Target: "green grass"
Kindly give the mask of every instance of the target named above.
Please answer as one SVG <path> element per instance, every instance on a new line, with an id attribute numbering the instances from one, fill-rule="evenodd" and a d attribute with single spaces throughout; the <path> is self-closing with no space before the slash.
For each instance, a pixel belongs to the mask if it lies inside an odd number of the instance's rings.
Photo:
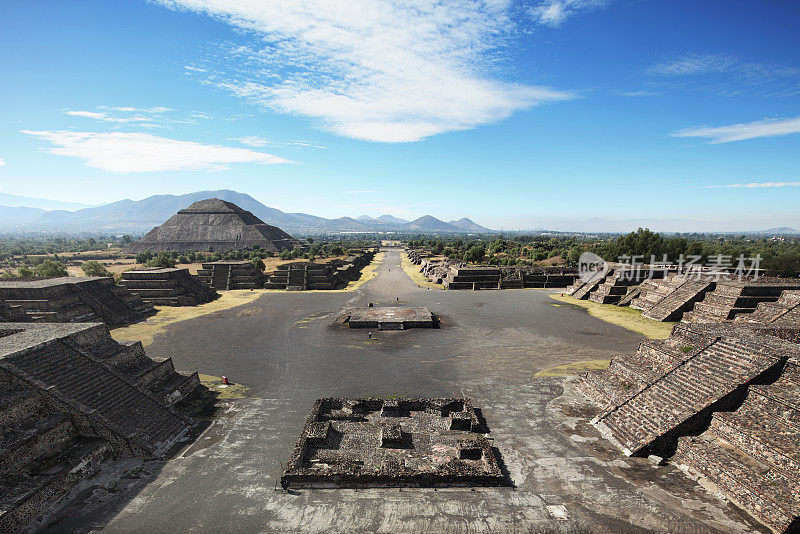
<path id="1" fill-rule="evenodd" d="M 401 266 L 405 273 L 410 277 L 413 282 L 419 286 L 435 289 L 444 289 L 444 284 L 438 284 L 428 281 L 419 271 L 419 266 L 413 264 L 407 254 L 404 251 L 401 255 Z"/>
<path id="2" fill-rule="evenodd" d="M 534 376 L 538 378 L 545 377 L 561 377 L 573 375 L 589 370 L 596 369 L 604 369 L 608 367 L 610 360 L 590 360 L 562 365 L 538 372 Z"/>
<path id="3" fill-rule="evenodd" d="M 200 383 L 211 391 L 216 393 L 218 399 L 228 399 L 226 400 L 246 398 L 249 396 L 248 392 L 250 388 L 240 384 L 232 383 L 228 385 L 224 385 L 222 382 L 222 378 L 210 375 L 200 374 L 199 373 Z"/>
<path id="4" fill-rule="evenodd" d="M 591 315 L 605 321 L 638 333 L 652 339 L 667 339 L 676 323 L 672 322 L 659 322 L 642 317 L 641 311 L 627 307 L 623 307 L 607 304 L 601 304 L 586 300 L 579 300 L 567 295 L 551 294 L 550 297 L 561 302 L 586 309 Z"/>

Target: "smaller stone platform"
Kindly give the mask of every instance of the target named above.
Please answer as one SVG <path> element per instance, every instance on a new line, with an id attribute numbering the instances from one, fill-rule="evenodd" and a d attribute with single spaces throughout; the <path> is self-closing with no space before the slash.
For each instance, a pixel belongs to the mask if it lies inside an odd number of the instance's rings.
<path id="1" fill-rule="evenodd" d="M 424 307 L 413 308 L 401 307 L 365 307 L 347 310 L 342 317 L 342 322 L 346 323 L 350 328 L 372 328 L 380 330 L 403 330 L 413 328 L 434 328 L 439 325 L 436 316 Z"/>
<path id="2" fill-rule="evenodd" d="M 396 487 L 499 486 L 508 484 L 487 434 L 483 430 L 469 399 L 461 398 L 325 398 L 317 400 L 281 479 L 283 488 L 304 487 Z"/>
<path id="3" fill-rule="evenodd" d="M 152 306 L 192 306 L 209 302 L 213 300 L 219 296 L 215 290 L 200 282 L 198 277 L 190 274 L 187 268 L 140 268 L 123 272 L 120 285 L 139 297 L 146 303 Z"/>
<path id="4" fill-rule="evenodd" d="M 216 290 L 254 289 L 263 287 L 263 275 L 255 266 L 251 261 L 217 261 L 202 263 L 202 269 L 198 269 L 198 279 L 209 287 Z"/>

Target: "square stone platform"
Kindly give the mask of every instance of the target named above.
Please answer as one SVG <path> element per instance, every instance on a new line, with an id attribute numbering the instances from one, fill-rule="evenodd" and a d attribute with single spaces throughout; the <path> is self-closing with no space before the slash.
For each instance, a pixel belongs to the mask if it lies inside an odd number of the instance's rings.
<path id="1" fill-rule="evenodd" d="M 411 328 L 434 328 L 437 324 L 437 319 L 427 308 L 385 307 L 365 307 L 348 310 L 345 314 L 344 322 L 351 328 L 372 328 L 382 330 L 403 330 Z"/>
<path id="2" fill-rule="evenodd" d="M 314 406 L 281 480 L 283 488 L 306 487 L 326 488 L 369 487 L 398 487 L 499 486 L 508 484 L 487 434 L 481 433 L 482 428 L 469 399 L 463 398 L 326 398 L 317 400 Z"/>

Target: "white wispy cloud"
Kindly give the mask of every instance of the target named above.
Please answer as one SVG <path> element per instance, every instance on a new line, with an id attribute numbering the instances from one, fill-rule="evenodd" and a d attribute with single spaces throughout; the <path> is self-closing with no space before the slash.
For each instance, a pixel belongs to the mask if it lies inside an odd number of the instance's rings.
<path id="1" fill-rule="evenodd" d="M 710 139 L 709 143 L 716 144 L 765 137 L 781 136 L 800 132 L 800 117 L 792 118 L 766 119 L 747 123 L 735 124 L 726 126 L 712 127 L 707 126 L 682 130 L 671 134 L 672 137 L 697 137 Z"/>
<path id="2" fill-rule="evenodd" d="M 754 188 L 769 188 L 792 187 L 800 187 L 800 182 L 750 182 L 752 183 L 738 184 L 714 185 L 704 186 L 707 188 L 745 188 L 749 189 Z"/>
<path id="3" fill-rule="evenodd" d="M 137 107 L 119 107 L 99 106 L 97 109 L 102 111 L 78 110 L 66 110 L 65 114 L 71 116 L 85 118 L 117 125 L 132 124 L 143 127 L 152 128 L 167 126 L 198 124 L 198 120 L 205 120 L 213 118 L 210 114 L 198 111 L 194 111 L 185 116 L 169 116 L 168 113 L 175 111 L 171 108 L 160 106 L 143 108 Z"/>
<path id="4" fill-rule="evenodd" d="M 23 130 L 22 132 L 46 141 L 52 144 L 54 148 L 45 149 L 49 153 L 77 158 L 85 160 L 87 166 L 117 173 L 148 172 L 186 170 L 225 170 L 229 164 L 240 163 L 275 164 L 292 162 L 278 156 L 246 149 L 176 140 L 144 133 L 49 131 L 35 131 Z"/>
<path id="5" fill-rule="evenodd" d="M 145 108 L 133 107 L 114 107 L 100 106 L 100 109 L 106 109 L 115 111 L 128 112 L 137 112 L 149 114 L 158 114 L 173 111 L 173 109 L 168 107 L 161 106 L 149 107 Z"/>
<path id="6" fill-rule="evenodd" d="M 298 149 L 299 148 L 305 148 L 326 149 L 326 147 L 303 141 L 296 140 L 286 141 L 281 141 L 259 136 L 245 136 L 243 137 L 235 138 L 235 140 L 248 146 L 257 147 L 267 146 Z"/>
<path id="7" fill-rule="evenodd" d="M 0 159 L 0 167 L 4 166 L 5 164 L 6 166 L 6 162 L 2 159 Z"/>
<path id="8" fill-rule="evenodd" d="M 388 0 L 351 0 L 343 3 L 324 0 L 254 2 L 250 0 L 155 0 L 167 7 L 204 13 L 257 37 L 256 44 L 223 46 L 217 57 L 207 58 L 206 74 L 191 69 L 192 75 L 270 110 L 316 118 L 324 128 L 343 136 L 381 142 L 413 142 L 439 133 L 465 130 L 504 119 L 515 112 L 540 104 L 572 98 L 570 93 L 549 88 L 501 81 L 489 75 L 515 29 L 508 0 L 443 0 L 436 2 Z"/>
<path id="9" fill-rule="evenodd" d="M 534 20 L 542 24 L 554 27 L 558 27 L 568 18 L 583 12 L 605 7 L 611 0 L 546 0 L 531 8 L 530 13 Z"/>
<path id="10" fill-rule="evenodd" d="M 638 91 L 617 91 L 616 94 L 620 96 L 631 97 L 640 97 L 657 96 L 661 94 L 660 92 L 643 90 Z"/>
<path id="11" fill-rule="evenodd" d="M 753 94 L 766 97 L 785 97 L 800 94 L 800 68 L 790 66 L 748 61 L 726 54 L 686 54 L 658 62 L 649 68 L 650 74 L 658 76 L 665 80 L 670 80 L 673 86 L 702 90 L 724 96 L 734 96 L 744 94 Z"/>
<path id="12" fill-rule="evenodd" d="M 116 123 L 146 122 L 151 120 L 152 118 L 143 116 L 119 117 L 111 116 L 104 112 L 96 112 L 80 110 L 69 110 L 64 113 L 71 116 L 87 118 L 105 122 Z"/>
<path id="13" fill-rule="evenodd" d="M 735 58 L 727 55 L 703 54 L 688 54 L 675 58 L 659 62 L 654 65 L 650 68 L 651 72 L 656 74 L 674 76 L 679 76 L 712 72 L 723 72 L 733 67 L 737 62 Z"/>
<path id="14" fill-rule="evenodd" d="M 248 146 L 257 147 L 265 146 L 273 144 L 271 140 L 267 138 L 256 136 L 245 136 L 235 139 L 239 142 Z"/>

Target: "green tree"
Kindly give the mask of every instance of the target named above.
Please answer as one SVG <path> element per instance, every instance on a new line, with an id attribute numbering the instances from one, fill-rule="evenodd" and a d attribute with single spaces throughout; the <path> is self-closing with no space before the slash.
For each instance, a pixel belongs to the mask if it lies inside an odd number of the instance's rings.
<path id="1" fill-rule="evenodd" d="M 464 260 L 473 263 L 477 263 L 481 261 L 484 257 L 486 253 L 485 248 L 481 245 L 474 245 L 465 252 L 464 256 Z"/>
<path id="2" fill-rule="evenodd" d="M 67 276 L 68 274 L 66 269 L 63 263 L 50 259 L 46 259 L 34 267 L 33 274 L 37 277 L 50 278 Z"/>

